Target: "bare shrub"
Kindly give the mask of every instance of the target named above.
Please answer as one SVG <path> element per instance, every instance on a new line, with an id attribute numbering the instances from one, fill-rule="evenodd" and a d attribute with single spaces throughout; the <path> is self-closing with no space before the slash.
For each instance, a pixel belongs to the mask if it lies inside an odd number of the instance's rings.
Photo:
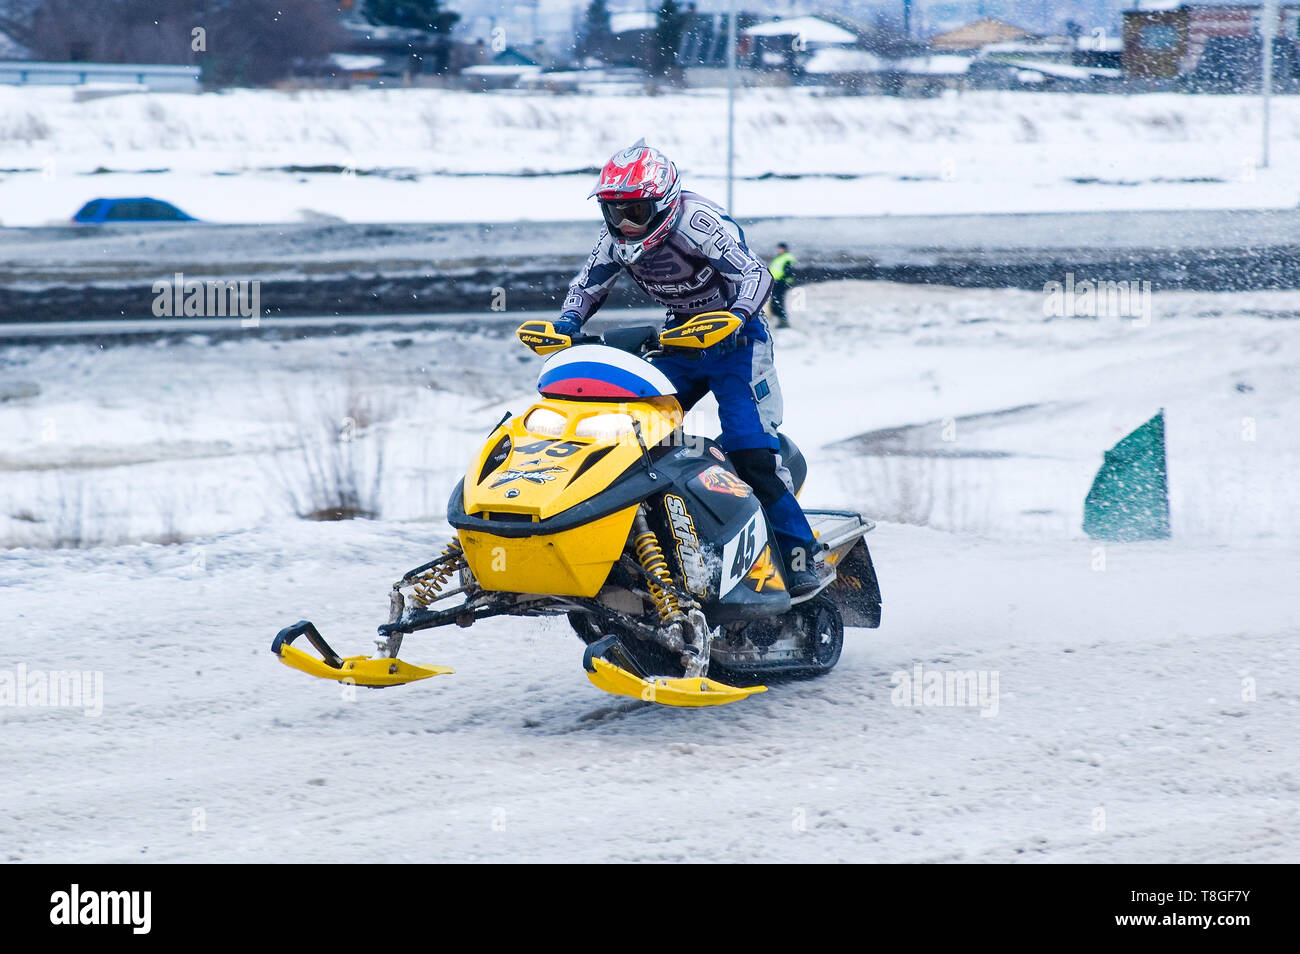
<path id="1" fill-rule="evenodd" d="M 160 532 L 149 539 L 149 541 L 161 545 L 175 545 L 185 542 L 186 538 L 182 533 L 179 526 L 178 505 L 176 494 L 172 492 L 163 491 L 154 496 L 154 505 L 158 515 Z"/>
<path id="2" fill-rule="evenodd" d="M 290 410 L 284 443 L 290 449 L 276 456 L 273 477 L 283 490 L 294 512 L 307 520 L 339 520 L 380 516 L 388 422 L 391 410 L 378 394 L 362 390 L 354 380 L 333 393 L 319 393 L 307 404 L 286 400 L 283 405 Z"/>
<path id="3" fill-rule="evenodd" d="M 40 116 L 29 111 L 22 114 L 15 114 L 0 120 L 0 142 L 22 142 L 29 146 L 35 141 L 48 139 L 51 133 L 51 126 Z"/>
<path id="4" fill-rule="evenodd" d="M 107 530 L 102 499 L 91 483 L 91 478 L 81 473 L 59 475 L 56 480 L 56 489 L 43 521 L 46 527 L 48 545 L 56 549 L 82 549 L 104 545 L 107 541 Z"/>
<path id="5" fill-rule="evenodd" d="M 854 506 L 872 519 L 922 526 L 931 526 L 935 508 L 936 461 L 930 458 L 883 455 L 853 458 L 843 470 L 843 482 Z"/>

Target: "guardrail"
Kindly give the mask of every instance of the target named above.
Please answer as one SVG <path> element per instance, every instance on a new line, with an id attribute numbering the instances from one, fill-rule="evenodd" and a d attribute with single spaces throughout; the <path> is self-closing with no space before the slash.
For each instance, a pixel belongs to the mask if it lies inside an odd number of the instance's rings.
<path id="1" fill-rule="evenodd" d="M 79 62 L 63 63 L 21 61 L 0 61 L 0 84 L 55 86 L 59 85 L 76 86 L 98 83 L 121 84 L 134 84 L 155 92 L 195 92 L 199 91 L 200 67 L 153 64 L 116 64 Z"/>

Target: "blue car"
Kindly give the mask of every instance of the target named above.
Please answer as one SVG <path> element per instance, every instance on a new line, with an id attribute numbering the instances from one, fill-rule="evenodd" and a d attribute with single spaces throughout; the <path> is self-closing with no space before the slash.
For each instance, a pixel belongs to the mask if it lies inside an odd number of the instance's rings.
<path id="1" fill-rule="evenodd" d="M 130 198 L 101 198 L 89 201 L 73 216 L 73 222 L 80 224 L 106 224 L 120 222 L 164 222 L 199 221 L 170 203 L 149 197 Z"/>

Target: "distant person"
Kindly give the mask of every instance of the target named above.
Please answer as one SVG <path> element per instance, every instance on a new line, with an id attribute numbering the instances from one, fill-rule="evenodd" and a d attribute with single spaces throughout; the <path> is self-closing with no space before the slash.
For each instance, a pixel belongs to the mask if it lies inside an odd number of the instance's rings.
<path id="1" fill-rule="evenodd" d="M 772 313 L 777 321 L 776 328 L 788 328 L 789 324 L 785 304 L 785 297 L 794 280 L 796 259 L 790 252 L 788 245 L 783 242 L 776 245 L 777 256 L 769 263 L 769 271 L 772 276 L 774 284 L 770 301 Z"/>

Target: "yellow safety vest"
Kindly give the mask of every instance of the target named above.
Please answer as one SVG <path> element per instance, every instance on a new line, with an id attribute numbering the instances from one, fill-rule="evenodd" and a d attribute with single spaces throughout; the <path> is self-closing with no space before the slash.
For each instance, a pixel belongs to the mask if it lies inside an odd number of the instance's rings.
<path id="1" fill-rule="evenodd" d="M 792 253 L 787 252 L 779 255 L 770 262 L 769 270 L 774 279 L 778 281 L 783 281 L 786 277 L 787 269 L 792 267 L 795 263 L 795 258 Z"/>

